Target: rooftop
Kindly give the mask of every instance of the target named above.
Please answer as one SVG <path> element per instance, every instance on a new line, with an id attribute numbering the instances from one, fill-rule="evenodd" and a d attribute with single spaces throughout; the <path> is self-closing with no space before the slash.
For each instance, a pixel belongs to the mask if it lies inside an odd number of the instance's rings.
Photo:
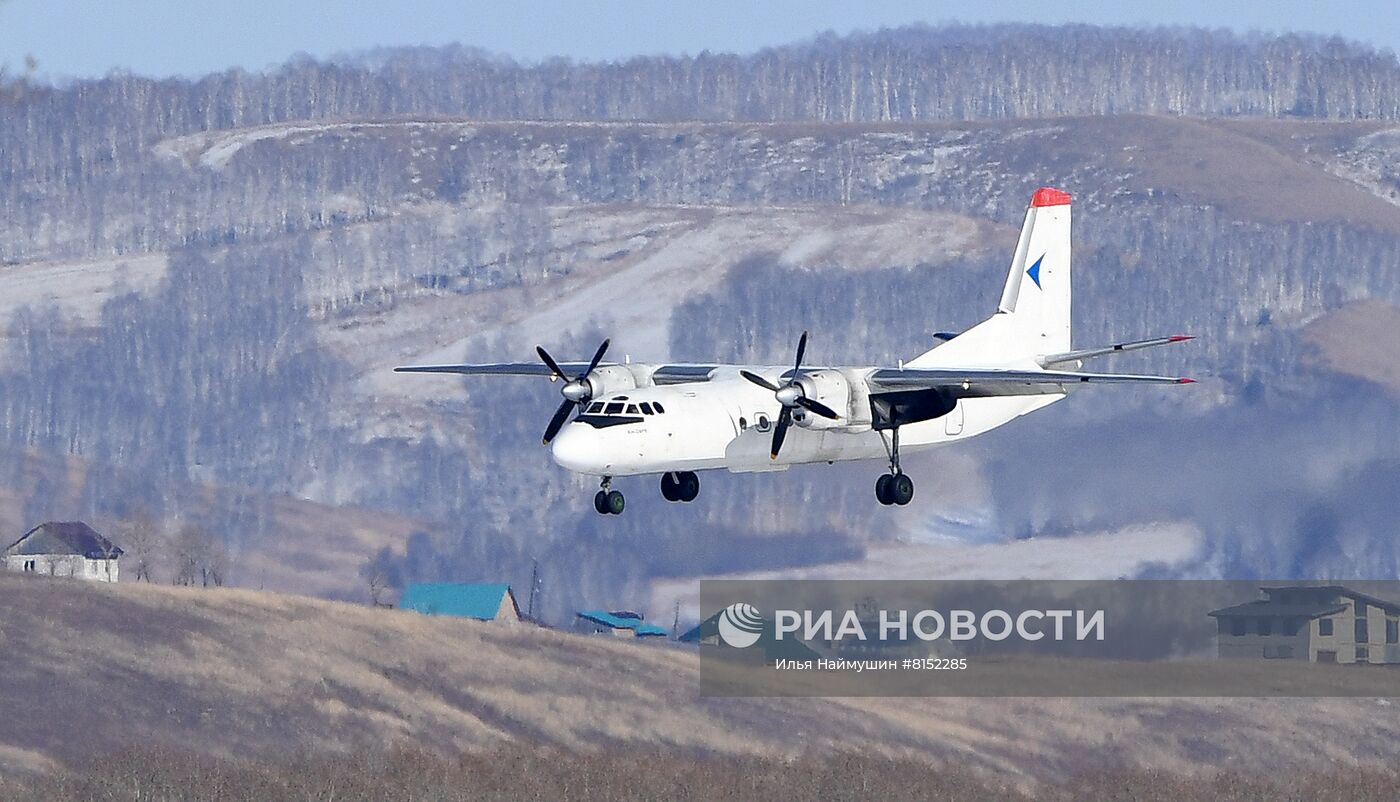
<path id="1" fill-rule="evenodd" d="M 465 617 L 488 621 L 497 619 L 504 598 L 509 598 L 517 618 L 520 614 L 509 585 L 504 583 L 417 583 L 406 586 L 398 607 L 432 615 L 444 615 Z"/>
<path id="2" fill-rule="evenodd" d="M 38 554 L 59 554 L 80 555 L 88 559 L 109 559 L 118 558 L 124 553 L 122 549 L 81 521 L 64 522 L 46 522 L 32 529 L 4 550 L 3 555 Z"/>
<path id="3" fill-rule="evenodd" d="M 597 610 L 577 611 L 577 616 L 603 626 L 615 629 L 626 629 L 633 630 L 637 636 L 665 636 L 669 633 L 663 628 L 652 624 L 645 623 L 638 614 L 630 611 L 620 611 L 612 612 Z"/>

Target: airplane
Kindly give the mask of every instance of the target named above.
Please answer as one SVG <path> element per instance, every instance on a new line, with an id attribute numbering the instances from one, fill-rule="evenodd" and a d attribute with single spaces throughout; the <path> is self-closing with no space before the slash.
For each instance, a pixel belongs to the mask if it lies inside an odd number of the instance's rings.
<path id="1" fill-rule="evenodd" d="M 1045 186 L 1032 195 L 996 312 L 959 334 L 938 334 L 932 349 L 894 366 L 804 366 L 808 334 L 801 334 L 792 367 L 718 364 L 671 364 L 603 362 L 609 343 L 606 339 L 588 362 L 558 362 L 542 347 L 535 348 L 541 361 L 399 367 L 396 372 L 542 376 L 561 382 L 563 400 L 543 433 L 556 463 L 573 472 L 601 477 L 593 505 L 600 514 L 622 514 L 626 499 L 611 483 L 619 476 L 659 475 L 661 495 L 670 502 L 694 502 L 700 490 L 698 471 L 725 469 L 735 473 L 786 470 L 793 465 L 884 458 L 890 469 L 876 480 L 875 495 L 880 505 L 907 505 L 914 496 L 914 483 L 901 467 L 901 455 L 971 438 L 1060 400 L 1081 385 L 1104 383 L 1190 384 L 1191 378 L 1079 372 L 1085 359 L 1191 340 L 1192 336 L 1176 335 L 1077 350 L 1071 346 L 1071 195 Z"/>

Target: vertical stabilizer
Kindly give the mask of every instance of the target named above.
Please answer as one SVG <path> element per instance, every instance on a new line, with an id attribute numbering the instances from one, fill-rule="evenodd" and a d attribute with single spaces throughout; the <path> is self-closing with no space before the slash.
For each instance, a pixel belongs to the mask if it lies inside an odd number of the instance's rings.
<path id="1" fill-rule="evenodd" d="M 1040 188 L 1033 194 L 998 306 L 997 314 L 939 347 L 927 352 L 908 363 L 912 367 L 979 363 L 996 364 L 1019 362 L 1042 355 L 1071 351 L 1071 196 L 1054 188 Z"/>

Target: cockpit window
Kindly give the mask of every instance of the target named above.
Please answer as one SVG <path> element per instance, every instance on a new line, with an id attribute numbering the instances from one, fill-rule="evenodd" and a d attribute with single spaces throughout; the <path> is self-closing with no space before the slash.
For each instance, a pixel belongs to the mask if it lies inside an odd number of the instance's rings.
<path id="1" fill-rule="evenodd" d="M 618 414 L 622 412 L 624 407 L 622 403 L 615 402 L 613 403 L 609 403 L 606 408 L 606 414 Z"/>
<path id="2" fill-rule="evenodd" d="M 659 402 L 654 402 L 653 406 L 657 414 L 665 414 L 665 411 L 663 407 Z"/>
<path id="3" fill-rule="evenodd" d="M 604 407 L 604 402 L 595 402 L 590 404 L 587 410 L 588 414 L 602 414 Z"/>
<path id="4" fill-rule="evenodd" d="M 648 402 L 643 402 L 638 406 L 640 406 L 641 412 L 645 415 L 653 415 L 652 405 Z"/>
<path id="5" fill-rule="evenodd" d="M 626 414 L 629 414 L 633 415 L 638 414 L 638 410 L 637 405 L 633 404 L 628 404 L 626 408 Z"/>

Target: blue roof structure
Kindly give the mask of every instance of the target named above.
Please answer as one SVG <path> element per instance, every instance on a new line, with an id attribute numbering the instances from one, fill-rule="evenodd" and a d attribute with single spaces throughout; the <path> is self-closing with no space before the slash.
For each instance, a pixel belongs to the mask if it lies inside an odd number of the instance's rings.
<path id="1" fill-rule="evenodd" d="M 520 617 L 519 609 L 508 584 L 500 583 L 481 584 L 465 583 L 418 583 L 407 586 L 400 600 L 399 607 L 430 615 L 442 615 L 464 617 L 487 621 L 496 620 L 501 609 L 503 598 L 508 598 L 516 617 Z"/>
<path id="2" fill-rule="evenodd" d="M 578 617 L 588 620 L 600 625 L 615 629 L 624 629 L 633 630 L 637 636 L 667 636 L 667 631 L 663 628 L 653 624 L 646 624 L 638 614 L 624 611 L 620 612 L 598 611 L 577 611 Z"/>

